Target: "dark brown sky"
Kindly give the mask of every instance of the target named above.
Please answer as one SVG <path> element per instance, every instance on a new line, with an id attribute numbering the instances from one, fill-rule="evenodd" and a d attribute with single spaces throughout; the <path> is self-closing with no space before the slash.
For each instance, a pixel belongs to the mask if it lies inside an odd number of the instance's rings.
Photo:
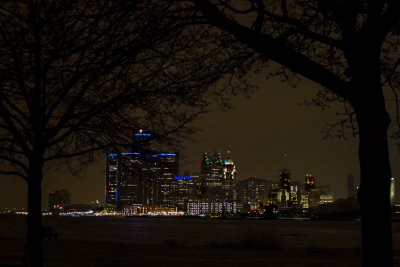
<path id="1" fill-rule="evenodd" d="M 330 185 L 336 197 L 341 198 L 346 196 L 346 180 L 349 173 L 354 174 L 358 183 L 359 169 L 357 154 L 357 139 L 346 141 L 338 139 L 322 140 L 321 130 L 329 122 L 334 122 L 336 117 L 335 113 L 340 110 L 338 106 L 325 111 L 313 106 L 302 106 L 298 103 L 311 98 L 317 91 L 317 86 L 305 80 L 301 81 L 295 89 L 285 83 L 281 83 L 278 78 L 266 79 L 260 75 L 253 78 L 254 83 L 260 87 L 250 99 L 243 96 L 234 97 L 231 102 L 235 109 L 227 111 L 221 111 L 215 108 L 213 112 L 204 115 L 197 123 L 203 128 L 203 132 L 196 135 L 197 142 L 186 142 L 186 148 L 183 152 L 187 161 L 181 164 L 181 172 L 188 170 L 194 173 L 200 171 L 201 153 L 206 150 L 220 150 L 224 153 L 228 148 L 232 151 L 231 156 L 235 163 L 241 180 L 254 175 L 261 178 L 278 179 L 279 170 L 283 165 L 283 154 L 288 153 L 287 166 L 292 170 L 292 181 L 302 181 L 306 171 L 310 171 L 315 175 L 317 184 Z M 81 171 L 77 176 L 73 176 L 61 165 L 46 173 L 43 183 L 43 207 L 47 207 L 49 192 L 62 188 L 68 188 L 72 195 L 72 203 L 86 203 L 96 199 L 103 200 L 104 188 L 104 158 L 100 158 L 86 171 Z M 20 178 L 2 177 L 3 184 L 0 188 L 0 208 L 11 207 L 26 207 L 26 186 Z M 391 140 L 390 147 L 392 169 L 393 177 L 400 177 L 399 154 L 397 150 L 395 141 Z"/>

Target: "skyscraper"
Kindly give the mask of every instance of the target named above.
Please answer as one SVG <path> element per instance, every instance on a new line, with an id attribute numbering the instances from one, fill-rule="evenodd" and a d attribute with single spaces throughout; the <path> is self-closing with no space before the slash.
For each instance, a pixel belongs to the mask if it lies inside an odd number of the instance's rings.
<path id="1" fill-rule="evenodd" d="M 176 201 L 178 209 L 183 210 L 185 209 L 185 204 L 189 202 L 196 202 L 198 199 L 197 194 L 196 175 L 192 175 L 186 174 L 182 176 L 175 176 L 175 180 L 173 184 L 174 189 L 173 187 L 172 194 L 176 195 Z"/>
<path id="2" fill-rule="evenodd" d="M 310 173 L 306 173 L 305 177 L 305 181 L 304 186 L 306 192 L 310 192 L 310 190 L 315 188 L 315 184 L 313 183 L 315 183 L 313 175 Z"/>
<path id="3" fill-rule="evenodd" d="M 149 153 L 150 146 L 148 142 L 151 135 L 140 130 L 134 134 L 134 145 L 140 144 L 144 146 L 137 150 L 141 152 L 123 152 L 106 154 L 105 167 L 105 203 L 114 204 L 120 206 L 128 206 L 134 204 L 150 205 L 171 206 L 172 196 L 169 195 L 171 182 L 178 173 L 178 155 L 175 153 Z"/>
<path id="4" fill-rule="evenodd" d="M 278 193 L 278 202 L 279 202 L 281 206 L 285 206 L 286 207 L 288 206 L 288 202 L 290 199 L 290 170 L 286 168 L 280 170 L 279 176 L 280 188 L 280 193 Z"/>
<path id="5" fill-rule="evenodd" d="M 280 171 L 279 178 L 280 184 L 280 188 L 283 190 L 290 191 L 290 170 L 286 168 L 281 170 Z"/>
<path id="6" fill-rule="evenodd" d="M 201 178 L 204 182 L 205 186 L 205 200 L 213 202 L 221 202 L 223 199 L 223 192 L 222 188 L 223 180 L 223 162 L 222 157 L 220 153 L 212 152 L 204 152 L 202 157 L 201 172 Z"/>
<path id="7" fill-rule="evenodd" d="M 155 174 L 156 178 L 154 181 L 155 185 L 155 204 L 166 207 L 171 207 L 176 206 L 178 201 L 178 197 L 174 193 L 174 178 L 179 174 L 178 154 L 174 153 L 158 153 L 160 154 L 150 155 L 153 160 L 153 168 L 152 172 Z"/>
<path id="8" fill-rule="evenodd" d="M 222 185 L 224 193 L 224 201 L 234 203 L 234 210 L 236 210 L 236 204 L 235 206 L 238 196 L 238 191 L 237 184 L 238 180 L 236 168 L 234 161 L 230 158 L 230 150 L 228 150 L 227 153 L 227 157 L 224 161 L 223 166 L 223 180 Z"/>
<path id="9" fill-rule="evenodd" d="M 267 193 L 267 179 L 261 179 L 255 177 L 255 176 L 251 176 L 247 179 L 239 182 L 239 195 L 240 201 L 243 205 L 244 211 L 255 210 L 259 209 L 264 203 L 265 198 Z"/>

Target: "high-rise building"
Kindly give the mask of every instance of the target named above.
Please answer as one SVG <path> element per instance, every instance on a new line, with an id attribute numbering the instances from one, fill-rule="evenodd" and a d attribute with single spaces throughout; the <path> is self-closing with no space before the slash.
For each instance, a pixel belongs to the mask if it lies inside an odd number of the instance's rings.
<path id="1" fill-rule="evenodd" d="M 299 201 L 301 197 L 300 196 L 301 186 L 299 182 L 297 181 L 293 182 L 292 182 L 290 186 L 290 193 L 289 195 L 288 206 L 293 207 L 299 206 L 300 202 Z"/>
<path id="2" fill-rule="evenodd" d="M 279 178 L 280 186 L 280 191 L 278 194 L 278 204 L 279 202 L 281 207 L 282 206 L 287 207 L 289 203 L 290 199 L 290 190 L 291 192 L 290 183 L 290 170 L 286 168 L 280 170 Z"/>
<path id="3" fill-rule="evenodd" d="M 315 183 L 313 175 L 310 173 L 306 173 L 305 177 L 305 181 L 304 186 L 306 192 L 309 192 L 310 190 L 315 188 L 314 182 Z"/>
<path id="4" fill-rule="evenodd" d="M 299 194 L 300 199 L 299 203 L 301 204 L 303 208 L 311 208 L 319 205 L 333 202 L 333 195 L 330 186 L 317 186 L 315 181 L 315 177 L 310 173 L 306 173 L 304 183 L 304 190 L 301 190 L 300 195 Z"/>
<path id="5" fill-rule="evenodd" d="M 290 170 L 286 168 L 281 170 L 279 175 L 280 187 L 283 190 L 290 191 Z"/>
<path id="6" fill-rule="evenodd" d="M 172 185 L 173 189 L 172 190 L 172 194 L 176 197 L 176 201 L 178 209 L 183 210 L 185 209 L 185 203 L 192 202 L 196 202 L 198 199 L 197 195 L 197 191 L 196 176 L 188 175 L 190 174 L 186 174 L 182 176 L 175 176 L 174 182 Z"/>
<path id="7" fill-rule="evenodd" d="M 178 155 L 175 153 L 160 153 L 150 156 L 153 160 L 154 164 L 153 172 L 155 173 L 156 177 L 155 181 L 156 187 L 156 199 L 155 204 L 166 207 L 171 207 L 176 206 L 178 198 L 174 193 L 174 178 L 179 174 Z"/>
<path id="8" fill-rule="evenodd" d="M 268 188 L 268 195 L 267 193 L 268 201 L 267 205 L 277 205 L 278 203 L 278 195 L 281 190 L 280 188 L 280 184 L 277 182 L 270 182 Z M 280 199 L 279 202 L 280 204 Z"/>
<path id="9" fill-rule="evenodd" d="M 237 184 L 238 180 L 236 168 L 234 161 L 230 158 L 230 151 L 228 151 L 228 158 L 224 160 L 223 167 L 223 176 L 222 187 L 224 196 L 222 201 L 227 202 L 234 203 L 234 210 L 236 210 L 236 204 L 238 197 L 238 193 Z"/>
<path id="10" fill-rule="evenodd" d="M 170 195 L 172 182 L 178 173 L 178 155 L 175 153 L 150 153 L 149 149 L 150 145 L 147 143 L 151 135 L 140 130 L 134 134 L 134 146 L 138 144 L 144 147 L 138 148 L 138 152 L 123 152 L 106 154 L 105 167 L 105 203 L 117 205 L 121 207 L 135 204 L 168 206 L 175 205 L 174 200 L 172 195 Z"/>
<path id="11" fill-rule="evenodd" d="M 71 203 L 71 195 L 67 189 L 62 189 L 60 190 L 54 191 L 49 194 L 49 201 L 48 201 L 50 210 L 51 209 L 56 209 L 62 207 Z"/>
<path id="12" fill-rule="evenodd" d="M 265 179 L 256 178 L 255 176 L 251 176 L 247 179 L 239 182 L 239 197 L 240 201 L 243 205 L 244 211 L 255 210 L 259 209 L 260 207 L 264 205 L 264 199 L 267 193 L 267 180 Z"/>
<path id="13" fill-rule="evenodd" d="M 204 182 L 205 186 L 205 200 L 208 202 L 221 202 L 223 199 L 223 192 L 222 188 L 223 180 L 223 162 L 222 157 L 220 153 L 212 152 L 204 152 L 203 154 L 201 168 L 201 178 Z"/>
<path id="14" fill-rule="evenodd" d="M 202 156 L 200 180 L 198 182 L 199 201 L 202 201 L 210 203 L 230 203 L 234 212 L 237 210 L 238 198 L 237 180 L 238 182 L 236 167 L 234 162 L 230 157 L 230 151 L 228 151 L 228 155 L 226 159 L 223 158 L 220 152 L 204 152 Z"/>
<path id="15" fill-rule="evenodd" d="M 133 147 L 135 151 L 143 153 L 149 153 L 151 149 L 150 145 L 151 141 L 150 143 L 152 137 L 150 133 L 145 132 L 143 129 L 138 129 L 133 135 L 133 142 L 132 147 Z"/>

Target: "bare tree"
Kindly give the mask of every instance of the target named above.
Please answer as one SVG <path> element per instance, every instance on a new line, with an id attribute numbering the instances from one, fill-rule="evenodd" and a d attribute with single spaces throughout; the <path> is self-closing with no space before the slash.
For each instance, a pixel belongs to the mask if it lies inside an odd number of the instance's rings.
<path id="1" fill-rule="evenodd" d="M 362 224 L 362 258 L 363 266 L 393 266 L 392 239 L 389 193 L 391 173 L 388 150 L 388 129 L 391 119 L 385 106 L 387 102 L 383 92 L 384 86 L 397 87 L 398 83 L 400 1 L 396 0 L 377 1 L 363 0 L 251 0 L 245 1 L 223 0 L 194 0 L 184 1 L 188 9 L 192 8 L 193 22 L 211 25 L 225 34 L 228 33 L 254 51 L 261 61 L 272 60 L 284 67 L 284 72 L 298 74 L 319 84 L 324 88 L 314 102 L 320 105 L 339 100 L 345 103 L 347 119 L 336 126 L 349 125 L 359 136 L 359 157 L 361 172 L 361 183 L 359 193 Z M 397 104 L 397 92 L 393 90 Z M 398 124 L 398 115 L 393 123 Z"/>
<path id="2" fill-rule="evenodd" d="M 43 266 L 41 236 L 41 184 L 44 167 L 48 164 L 79 156 L 85 156 L 110 149 L 117 150 L 132 143 L 132 130 L 142 123 L 160 138 L 167 139 L 171 132 L 182 134 L 189 132 L 188 123 L 203 111 L 211 94 L 223 100 L 225 95 L 214 83 L 227 73 L 231 78 L 222 88 L 233 91 L 242 85 L 241 77 L 234 77 L 235 69 L 242 66 L 243 60 L 248 57 L 248 51 L 239 54 L 227 49 L 226 39 L 222 34 L 208 39 L 203 38 L 207 32 L 183 28 L 186 22 L 176 17 L 181 11 L 172 8 L 170 1 L 69 1 L 11 0 L 0 3 L 0 174 L 18 176 L 25 180 L 28 186 L 28 205 L 27 252 L 30 266 Z"/>

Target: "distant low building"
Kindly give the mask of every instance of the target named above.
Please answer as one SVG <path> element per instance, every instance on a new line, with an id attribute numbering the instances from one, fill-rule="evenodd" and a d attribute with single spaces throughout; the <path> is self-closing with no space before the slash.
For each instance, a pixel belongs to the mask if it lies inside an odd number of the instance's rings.
<path id="1" fill-rule="evenodd" d="M 61 190 L 54 191 L 50 193 L 49 194 L 49 201 L 48 201 L 50 210 L 51 209 L 56 209 L 62 207 L 71 203 L 71 195 L 67 189 L 59 189 Z"/>
<path id="2" fill-rule="evenodd" d="M 233 212 L 233 207 L 232 203 L 224 202 L 226 203 L 218 202 L 187 202 L 186 205 L 186 212 L 184 212 L 188 215 L 198 215 L 202 214 L 211 215 L 220 215 Z"/>
<path id="3" fill-rule="evenodd" d="M 68 204 L 63 207 L 63 212 L 69 213 L 68 212 L 72 213 L 77 212 L 93 212 L 93 208 L 91 204 Z"/>

